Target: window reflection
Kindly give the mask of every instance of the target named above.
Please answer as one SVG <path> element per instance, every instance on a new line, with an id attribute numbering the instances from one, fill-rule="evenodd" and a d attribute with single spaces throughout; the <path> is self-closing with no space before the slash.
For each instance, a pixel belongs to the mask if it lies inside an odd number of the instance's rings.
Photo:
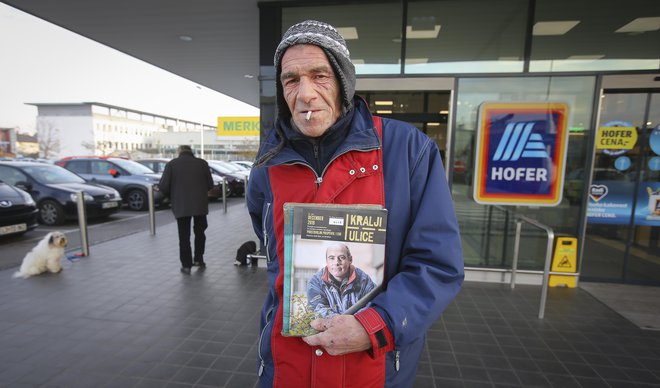
<path id="1" fill-rule="evenodd" d="M 282 34 L 293 24 L 310 19 L 318 20 L 334 25 L 345 39 L 358 75 L 375 74 L 400 74 L 401 36 L 401 11 L 402 7 L 400 2 L 393 2 L 358 4 L 323 6 L 290 7 L 282 9 Z"/>
<path id="2" fill-rule="evenodd" d="M 531 72 L 601 71 L 616 70 L 655 70 L 660 68 L 660 2 L 644 0 L 630 0 L 625 2 L 625 7 L 619 0 L 602 0 L 596 3 L 588 2 L 581 3 L 570 0 L 537 0 L 530 66 Z"/>
<path id="3" fill-rule="evenodd" d="M 434 73 L 476 73 L 519 72 L 523 71 L 523 53 L 528 1 L 516 0 L 436 1 L 409 1 L 406 34 L 405 74 Z"/>

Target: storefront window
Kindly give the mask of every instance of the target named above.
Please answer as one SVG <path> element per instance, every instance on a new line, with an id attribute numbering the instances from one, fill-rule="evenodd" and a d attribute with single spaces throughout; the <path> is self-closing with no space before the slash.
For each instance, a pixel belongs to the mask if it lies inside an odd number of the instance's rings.
<path id="1" fill-rule="evenodd" d="M 319 20 L 330 24 L 337 28 L 346 41 L 358 75 L 383 74 L 401 74 L 401 14 L 402 6 L 400 1 L 391 2 L 324 6 L 289 7 L 282 10 L 282 34 L 293 24 L 310 19 Z"/>
<path id="2" fill-rule="evenodd" d="M 408 6 L 406 37 L 405 74 L 474 73 L 523 72 L 523 56 L 528 2 L 524 0 L 497 0 L 445 1 L 434 0 L 430 1 L 409 1 Z"/>
<path id="3" fill-rule="evenodd" d="M 526 77 L 522 78 L 478 78 L 460 79 L 458 84 L 452 188 L 463 239 L 466 266 L 510 268 L 513 250 L 515 223 L 511 212 L 523 214 L 553 228 L 555 233 L 576 236 L 581 203 L 580 191 L 576 192 L 577 198 L 571 198 L 564 187 L 562 203 L 554 207 L 478 205 L 472 197 L 474 172 L 475 146 L 479 106 L 485 102 L 566 102 L 569 108 L 568 121 L 569 135 L 565 175 L 569 175 L 573 171 L 586 167 L 588 138 L 591 123 L 595 77 Z M 543 270 L 547 239 L 543 231 L 525 226 L 520 250 L 519 269 Z"/>
<path id="4" fill-rule="evenodd" d="M 531 54 L 530 71 L 535 72 L 597 71 L 622 70 L 660 70 L 660 2 L 644 0 L 630 0 L 623 3 L 617 0 L 602 0 L 598 2 L 577 2 L 573 0 L 537 0 Z"/>

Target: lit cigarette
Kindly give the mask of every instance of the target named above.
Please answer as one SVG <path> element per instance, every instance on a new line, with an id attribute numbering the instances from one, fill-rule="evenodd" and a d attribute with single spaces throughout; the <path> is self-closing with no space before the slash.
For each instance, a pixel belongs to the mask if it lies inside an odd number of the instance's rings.
<path id="1" fill-rule="evenodd" d="M 312 111 L 310 110 L 309 112 L 308 110 L 305 120 L 308 121 L 311 119 Z"/>

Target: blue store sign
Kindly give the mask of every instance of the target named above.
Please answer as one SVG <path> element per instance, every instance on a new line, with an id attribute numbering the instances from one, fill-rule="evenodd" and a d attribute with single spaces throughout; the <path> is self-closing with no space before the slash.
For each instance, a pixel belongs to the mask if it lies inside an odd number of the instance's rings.
<path id="1" fill-rule="evenodd" d="M 562 197 L 566 152 L 568 136 L 567 126 L 568 108 L 566 104 L 560 103 L 483 103 L 480 108 L 479 124 L 475 165 L 474 196 L 475 201 L 481 204 L 555 206 L 561 202 Z"/>

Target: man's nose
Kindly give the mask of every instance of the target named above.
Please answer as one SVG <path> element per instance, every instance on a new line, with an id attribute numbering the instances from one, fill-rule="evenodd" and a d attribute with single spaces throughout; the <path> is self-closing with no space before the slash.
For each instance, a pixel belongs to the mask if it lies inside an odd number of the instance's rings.
<path id="1" fill-rule="evenodd" d="M 307 77 L 302 77 L 299 83 L 298 98 L 304 102 L 305 104 L 309 104 L 316 96 L 316 91 L 313 84 L 312 80 Z"/>

